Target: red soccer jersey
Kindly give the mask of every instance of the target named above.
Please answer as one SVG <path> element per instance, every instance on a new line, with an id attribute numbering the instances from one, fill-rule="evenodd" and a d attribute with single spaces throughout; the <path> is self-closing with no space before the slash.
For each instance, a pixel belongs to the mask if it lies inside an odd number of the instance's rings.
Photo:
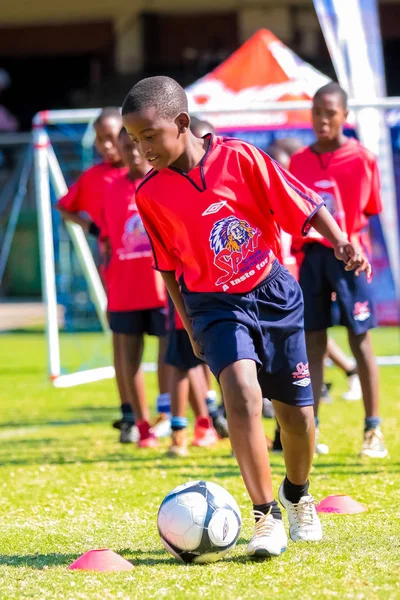
<path id="1" fill-rule="evenodd" d="M 136 207 L 135 196 L 136 190 L 141 180 L 133 181 L 126 176 L 114 179 L 105 189 L 103 218 L 101 226 L 101 238 L 108 238 L 111 248 L 111 257 L 105 272 L 105 276 L 108 299 L 108 310 L 113 311 L 127 311 L 151 309 L 165 306 L 166 298 L 165 288 L 161 275 L 152 268 L 153 261 L 150 242 L 144 228 Z"/>
<path id="2" fill-rule="evenodd" d="M 97 226 L 101 227 L 103 207 L 104 193 L 106 187 L 112 179 L 126 173 L 128 169 L 116 167 L 109 163 L 101 163 L 90 168 L 83 173 L 79 178 L 69 189 L 66 195 L 58 201 L 58 206 L 63 209 L 73 212 L 86 212 Z"/>
<path id="3" fill-rule="evenodd" d="M 186 287 L 193 292 L 214 292 L 245 293 L 251 290 L 268 275 L 275 257 L 280 255 L 280 224 L 288 233 L 300 235 L 308 230 L 310 218 L 322 204 L 321 199 L 294 178 L 268 156 L 246 142 L 211 136 L 209 146 L 199 165 L 186 174 L 173 167 L 151 172 L 140 186 L 137 195 L 137 204 L 153 246 L 155 265 L 158 270 L 175 271 L 177 280 L 182 274 Z"/>
<path id="4" fill-rule="evenodd" d="M 380 193 L 379 173 L 375 156 L 354 139 L 349 139 L 343 146 L 331 153 L 317 154 L 309 148 L 302 149 L 291 157 L 290 170 L 293 175 L 297 177 L 306 185 L 320 194 L 323 198 L 328 209 L 348 236 L 350 240 L 361 245 L 370 253 L 370 243 L 368 233 L 368 217 L 380 213 L 382 209 Z M 318 234 L 314 235 L 311 231 L 304 240 L 294 239 L 294 247 L 297 248 L 307 242 L 317 241 L 330 247 L 329 242 Z"/>

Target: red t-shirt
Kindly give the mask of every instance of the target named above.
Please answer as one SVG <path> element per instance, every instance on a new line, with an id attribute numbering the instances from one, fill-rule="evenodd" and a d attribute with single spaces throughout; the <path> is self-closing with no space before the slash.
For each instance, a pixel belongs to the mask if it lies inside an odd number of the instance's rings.
<path id="1" fill-rule="evenodd" d="M 193 292 L 214 292 L 245 293 L 251 290 L 268 275 L 275 257 L 280 256 L 280 226 L 290 233 L 299 235 L 308 231 L 310 218 L 322 204 L 321 199 L 299 182 L 263 152 L 243 141 L 211 136 L 209 146 L 199 165 L 186 174 L 172 167 L 150 173 L 138 189 L 137 202 L 145 227 L 152 241 L 156 269 L 175 272 L 178 280 L 182 274 L 186 287 Z"/>
<path id="2" fill-rule="evenodd" d="M 382 210 L 378 167 L 375 156 L 354 139 L 349 139 L 345 144 L 334 152 L 318 155 L 308 147 L 297 152 L 291 157 L 290 168 L 291 173 L 298 178 L 306 185 L 317 192 L 324 200 L 328 209 L 348 236 L 350 240 L 363 246 L 366 251 L 370 253 L 370 244 L 368 232 L 368 216 L 379 214 Z M 306 238 L 293 240 L 293 245 L 296 250 L 306 242 L 312 242 L 316 241 L 330 247 L 329 241 L 310 230 Z"/>
<path id="3" fill-rule="evenodd" d="M 66 195 L 59 200 L 57 206 L 71 212 L 86 212 L 97 226 L 101 228 L 104 194 L 105 188 L 113 178 L 127 174 L 127 168 L 119 168 L 109 163 L 101 163 L 90 168 L 83 173 L 76 182 L 71 185 Z"/>
<path id="4" fill-rule="evenodd" d="M 105 189 L 103 217 L 101 227 L 101 239 L 108 238 L 111 248 L 111 257 L 107 267 L 104 271 L 108 300 L 108 310 L 113 311 L 130 311 L 157 308 L 165 306 L 166 300 L 165 288 L 161 275 L 152 268 L 153 260 L 150 242 L 138 213 L 135 200 L 135 194 L 138 186 L 142 180 L 132 181 L 127 176 L 114 179 Z"/>

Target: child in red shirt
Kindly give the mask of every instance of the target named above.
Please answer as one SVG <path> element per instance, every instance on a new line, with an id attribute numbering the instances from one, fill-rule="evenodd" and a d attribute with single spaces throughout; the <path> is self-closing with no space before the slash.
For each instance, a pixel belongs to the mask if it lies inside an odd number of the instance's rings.
<path id="1" fill-rule="evenodd" d="M 69 189 L 66 195 L 57 202 L 57 207 L 64 219 L 78 223 L 86 231 L 98 237 L 102 218 L 104 191 L 105 187 L 114 176 L 118 176 L 123 165 L 118 146 L 118 136 L 122 126 L 122 118 L 118 108 L 104 108 L 94 123 L 95 135 L 95 147 L 104 161 L 88 169 L 80 177 Z M 86 213 L 86 217 L 81 213 Z"/>
<path id="2" fill-rule="evenodd" d="M 159 338 L 159 353 L 164 356 L 166 347 L 165 288 L 161 275 L 152 268 L 152 255 L 150 242 L 138 213 L 135 200 L 136 189 L 149 169 L 149 165 L 140 155 L 135 144 L 131 142 L 125 130 L 122 129 L 119 136 L 120 151 L 125 164 L 130 168 L 124 175 L 111 181 L 105 191 L 101 229 L 101 237 L 107 249 L 108 259 L 104 274 L 107 288 L 109 324 L 113 334 L 114 359 L 116 374 L 116 378 L 122 405 L 129 403 L 133 407 L 139 434 L 138 447 L 153 447 L 157 444 L 155 435 L 150 429 L 148 408 L 146 397 L 143 372 L 140 366 L 142 361 L 144 345 L 143 334 L 154 335 Z M 124 420 L 121 425 L 121 437 L 127 436 L 134 423 Z"/>
<path id="3" fill-rule="evenodd" d="M 292 540 L 320 541 L 322 532 L 314 501 L 308 491 L 315 436 L 312 394 L 304 339 L 302 294 L 297 283 L 276 259 L 280 252 L 279 224 L 291 234 L 306 233 L 311 225 L 331 241 L 337 257 L 345 261 L 347 269 L 369 270 L 370 266 L 356 245 L 348 241 L 315 193 L 309 190 L 259 150 L 244 142 L 209 135 L 202 139 L 196 139 L 190 131 L 187 98 L 182 87 L 169 77 L 151 77 L 137 83 L 125 99 L 122 111 L 124 124 L 132 139 L 139 142 L 141 152 L 154 168 L 136 192 L 137 205 L 152 243 L 156 268 L 161 271 L 168 290 L 188 332 L 196 355 L 206 361 L 221 385 L 227 414 L 231 442 L 254 509 L 255 531 L 247 549 L 249 556 L 263 557 L 276 556 L 286 549 L 287 537 L 279 507 L 274 499 L 267 447 L 261 416 L 263 393 L 274 400 L 275 412 L 280 425 L 287 474 L 279 489 L 279 500 L 288 512 Z"/>
<path id="4" fill-rule="evenodd" d="M 301 266 L 299 281 L 304 294 L 306 339 L 317 415 L 323 374 L 323 359 L 327 345 L 327 328 L 331 326 L 331 298 L 334 291 L 341 313 L 341 321 L 347 328 L 350 347 L 357 363 L 363 395 L 365 413 L 364 440 L 360 455 L 376 458 L 385 458 L 387 451 L 380 428 L 379 407 L 379 375 L 369 332 L 375 325 L 375 320 L 371 288 L 364 272 L 358 278 L 335 260 L 331 241 L 312 228 L 303 242 L 304 259 Z M 294 154 L 291 159 L 290 171 L 303 182 L 322 196 L 333 217 L 351 241 L 363 247 L 368 255 L 371 248 L 368 232 L 368 218 L 382 211 L 378 170 L 376 158 L 356 140 L 345 137 L 342 130 L 347 117 L 347 95 L 337 83 L 331 83 L 318 90 L 313 100 L 312 121 L 317 140 L 313 145 Z"/>

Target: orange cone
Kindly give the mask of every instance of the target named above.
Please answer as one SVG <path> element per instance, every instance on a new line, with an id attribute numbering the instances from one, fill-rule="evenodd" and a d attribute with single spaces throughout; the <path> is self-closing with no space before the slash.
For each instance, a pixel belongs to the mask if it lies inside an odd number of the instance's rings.
<path id="1" fill-rule="evenodd" d="M 116 553 L 108 549 L 94 549 L 85 553 L 69 566 L 69 570 L 89 570 L 102 572 L 111 571 L 126 571 L 134 569 L 134 565 Z"/>

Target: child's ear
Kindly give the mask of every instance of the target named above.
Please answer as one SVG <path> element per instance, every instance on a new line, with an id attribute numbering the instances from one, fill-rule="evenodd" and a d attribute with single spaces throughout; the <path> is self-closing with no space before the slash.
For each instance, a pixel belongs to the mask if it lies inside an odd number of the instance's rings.
<path id="1" fill-rule="evenodd" d="M 190 125 L 190 118 L 188 114 L 186 113 L 181 113 L 176 117 L 175 122 L 178 128 L 179 133 L 185 133 L 188 129 Z"/>

